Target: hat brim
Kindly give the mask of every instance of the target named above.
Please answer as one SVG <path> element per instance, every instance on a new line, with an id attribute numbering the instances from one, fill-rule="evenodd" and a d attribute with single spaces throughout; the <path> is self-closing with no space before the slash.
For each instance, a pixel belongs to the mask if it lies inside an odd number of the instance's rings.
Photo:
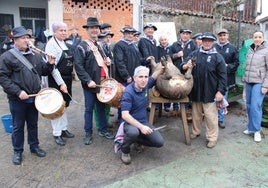
<path id="1" fill-rule="evenodd" d="M 27 35 L 30 37 L 28 38 L 32 38 L 32 36 L 30 34 L 26 33 L 25 34 L 13 35 L 12 34 L 12 38 L 17 38 Z"/>
<path id="2" fill-rule="evenodd" d="M 209 39 L 215 41 L 217 40 L 213 37 L 209 36 L 204 36 L 200 38 L 202 39 L 201 40 L 205 39 Z"/>
<path id="3" fill-rule="evenodd" d="M 153 28 L 155 32 L 156 30 L 157 32 L 157 28 L 154 26 L 146 26 L 145 25 L 144 30 L 148 28 Z"/>
<path id="4" fill-rule="evenodd" d="M 100 28 L 100 25 L 98 24 L 94 24 L 92 25 L 84 25 L 81 27 L 85 28 L 94 27 L 96 26 Z"/>

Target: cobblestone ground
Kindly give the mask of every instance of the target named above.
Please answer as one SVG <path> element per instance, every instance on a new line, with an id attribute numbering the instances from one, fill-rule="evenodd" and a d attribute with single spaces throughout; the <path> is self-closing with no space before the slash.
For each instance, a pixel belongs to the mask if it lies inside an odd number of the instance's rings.
<path id="1" fill-rule="evenodd" d="M 69 130 L 75 134 L 75 138 L 68 139 L 66 146 L 61 147 L 54 143 L 50 121 L 40 116 L 39 123 L 39 133 L 40 145 L 47 153 L 46 158 L 39 158 L 31 154 L 26 139 L 24 147 L 23 162 L 19 167 L 12 164 L 12 158 L 13 152 L 10 138 L 11 134 L 5 132 L 2 125 L 0 129 L 0 146 L 1 150 L 0 159 L 0 187 L 87 187 L 182 187 L 268 187 L 268 175 L 267 171 L 268 163 L 268 143 L 267 138 L 258 144 L 253 142 L 253 138 L 242 134 L 242 132 L 246 127 L 246 118 L 242 101 L 231 104 L 226 121 L 226 128 L 220 130 L 220 134 L 218 143 L 216 147 L 208 150 L 205 146 L 206 142 L 205 133 L 193 141 L 190 146 L 185 145 L 181 119 L 174 117 L 155 117 L 155 125 L 160 126 L 164 124 L 169 125 L 164 129 L 160 131 L 165 139 L 165 145 L 161 148 L 157 149 L 153 148 L 146 148 L 144 152 L 140 153 L 133 150 L 131 154 L 133 162 L 129 165 L 125 165 L 120 161 L 119 154 L 115 154 L 113 148 L 113 141 L 102 138 L 97 135 L 97 131 L 94 127 L 94 137 L 93 144 L 87 146 L 83 144 L 83 110 L 84 110 L 82 89 L 79 82 L 74 82 L 73 89 L 74 93 L 73 98 L 81 104 L 78 105 L 73 102 L 67 110 L 70 126 Z M 0 114 L 3 115 L 9 112 L 6 96 L 1 87 L 0 92 Z M 110 123 L 115 120 L 116 116 L 110 118 Z M 264 135 L 267 136 L 268 130 L 264 129 Z M 116 109 L 112 110 L 116 114 Z"/>

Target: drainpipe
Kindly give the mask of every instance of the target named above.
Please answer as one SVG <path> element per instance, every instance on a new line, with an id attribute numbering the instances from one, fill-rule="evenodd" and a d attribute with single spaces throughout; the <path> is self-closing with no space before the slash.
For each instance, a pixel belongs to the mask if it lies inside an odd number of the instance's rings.
<path id="1" fill-rule="evenodd" d="M 139 31 L 143 31 L 143 0 L 140 0 L 139 11 Z"/>

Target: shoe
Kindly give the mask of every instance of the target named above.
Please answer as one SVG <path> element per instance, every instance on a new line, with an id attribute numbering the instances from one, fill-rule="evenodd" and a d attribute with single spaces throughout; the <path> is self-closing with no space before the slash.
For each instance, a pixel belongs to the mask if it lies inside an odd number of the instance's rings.
<path id="1" fill-rule="evenodd" d="M 13 159 L 13 164 L 16 165 L 21 165 L 22 159 L 22 153 L 20 152 L 14 152 Z"/>
<path id="2" fill-rule="evenodd" d="M 113 139 L 114 137 L 114 135 L 106 130 L 102 131 L 99 131 L 98 135 L 99 133 L 99 136 L 104 137 L 108 139 Z"/>
<path id="3" fill-rule="evenodd" d="M 59 146 L 64 146 L 65 144 L 65 142 L 62 138 L 62 136 L 54 136 L 54 137 L 56 144 L 61 145 Z"/>
<path id="4" fill-rule="evenodd" d="M 75 135 L 71 133 L 67 130 L 63 130 L 62 133 L 62 135 L 60 136 L 67 138 L 73 138 Z"/>
<path id="5" fill-rule="evenodd" d="M 131 158 L 129 153 L 127 154 L 126 154 L 122 152 L 121 157 L 122 162 L 127 165 L 131 163 Z"/>
<path id="6" fill-rule="evenodd" d="M 136 153 L 140 153 L 144 151 L 145 149 L 146 148 L 142 145 L 138 143 L 134 143 L 134 149 L 138 152 Z"/>
<path id="7" fill-rule="evenodd" d="M 261 136 L 260 131 L 258 131 L 254 133 L 254 141 L 257 142 L 261 142 Z"/>
<path id="8" fill-rule="evenodd" d="M 39 147 L 35 147 L 37 148 L 31 149 L 31 153 L 35 154 L 39 157 L 45 157 L 46 156 L 46 152 Z"/>
<path id="9" fill-rule="evenodd" d="M 194 139 L 200 136 L 201 135 L 197 135 L 192 133 L 191 135 L 190 133 L 190 138 L 193 139 Z"/>
<path id="10" fill-rule="evenodd" d="M 86 145 L 90 145 L 92 142 L 92 138 L 93 140 L 92 136 L 93 135 L 88 132 L 87 131 L 84 139 L 84 144 Z"/>
<path id="11" fill-rule="evenodd" d="M 225 127 L 224 123 L 222 121 L 218 121 L 218 126 L 222 129 L 226 128 Z"/>
<path id="12" fill-rule="evenodd" d="M 254 132 L 247 130 L 246 130 L 242 132 L 245 134 L 248 135 L 255 133 Z"/>
<path id="13" fill-rule="evenodd" d="M 215 141 L 209 141 L 207 145 L 207 148 L 212 148 L 216 146 L 217 142 Z"/>

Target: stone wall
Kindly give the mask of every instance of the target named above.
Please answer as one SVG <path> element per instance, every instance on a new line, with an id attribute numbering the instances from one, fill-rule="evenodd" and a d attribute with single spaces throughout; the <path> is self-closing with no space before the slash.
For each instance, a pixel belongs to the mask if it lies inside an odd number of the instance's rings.
<path id="1" fill-rule="evenodd" d="M 144 10 L 144 22 L 175 22 L 177 37 L 179 33 L 180 28 L 188 28 L 192 30 L 194 34 L 198 32 L 204 32 L 208 31 L 212 32 L 216 34 L 216 32 L 213 32 L 213 20 L 211 16 L 198 16 L 183 14 L 179 15 L 163 14 L 157 14 Z M 240 46 L 244 39 L 247 39 L 252 37 L 252 33 L 260 28 L 258 24 L 248 23 L 246 23 L 242 22 L 241 25 Z M 237 46 L 238 30 L 238 22 L 234 21 L 224 20 L 223 23 L 223 27 L 229 30 L 230 34 L 230 42 Z"/>

